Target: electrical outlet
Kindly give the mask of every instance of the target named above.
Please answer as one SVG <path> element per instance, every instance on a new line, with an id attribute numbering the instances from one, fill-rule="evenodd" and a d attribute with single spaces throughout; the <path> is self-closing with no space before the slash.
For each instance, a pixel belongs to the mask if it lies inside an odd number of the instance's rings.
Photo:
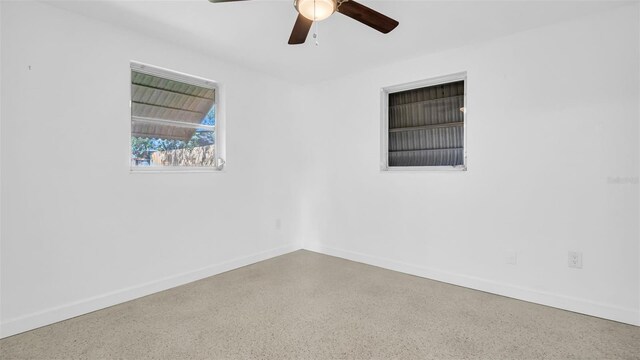
<path id="1" fill-rule="evenodd" d="M 276 230 L 280 230 L 281 228 L 281 219 L 277 218 L 275 221 L 275 226 Z"/>
<path id="2" fill-rule="evenodd" d="M 568 253 L 568 266 L 572 268 L 574 268 L 581 269 L 583 265 L 582 256 L 582 252 L 570 251 Z"/>
<path id="3" fill-rule="evenodd" d="M 517 252 L 515 251 L 507 251 L 505 256 L 505 260 L 507 264 L 514 265 L 518 264 L 517 263 Z"/>

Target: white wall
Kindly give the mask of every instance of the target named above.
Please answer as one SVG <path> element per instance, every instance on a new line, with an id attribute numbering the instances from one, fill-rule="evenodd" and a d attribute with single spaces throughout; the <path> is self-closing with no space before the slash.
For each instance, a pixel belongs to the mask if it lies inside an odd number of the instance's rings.
<path id="1" fill-rule="evenodd" d="M 638 195 L 639 143 L 639 22 L 637 4 L 591 17 L 521 33 L 494 41 L 375 68 L 317 86 L 312 97 L 317 105 L 306 130 L 309 162 L 302 201 L 305 248 L 457 284 L 630 323 L 640 324 Z M 380 124 L 380 88 L 454 73 L 468 71 L 468 172 L 379 172 Z M 567 267 L 567 252 L 572 250 L 584 252 L 584 269 L 578 270 Z M 506 251 L 517 251 L 517 266 L 505 264 Z"/>
<path id="2" fill-rule="evenodd" d="M 297 190 L 296 154 L 290 154 L 291 147 L 299 145 L 289 135 L 298 119 L 300 93 L 295 86 L 223 63 L 208 56 L 40 3 L 30 2 L 2 2 L 1 35 L 2 46 L 1 203 L 1 335 L 6 336 L 300 248 L 293 235 L 298 222 L 293 204 Z M 223 85 L 226 101 L 221 105 L 227 120 L 227 167 L 223 173 L 129 174 L 129 60 L 135 60 L 219 81 Z"/>

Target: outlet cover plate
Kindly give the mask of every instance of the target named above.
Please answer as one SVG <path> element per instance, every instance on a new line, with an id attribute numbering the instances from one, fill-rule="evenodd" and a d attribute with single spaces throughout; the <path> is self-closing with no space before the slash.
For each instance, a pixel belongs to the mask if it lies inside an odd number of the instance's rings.
<path id="1" fill-rule="evenodd" d="M 568 266 L 572 268 L 582 269 L 583 265 L 582 252 L 573 251 L 569 251 L 568 254 Z"/>

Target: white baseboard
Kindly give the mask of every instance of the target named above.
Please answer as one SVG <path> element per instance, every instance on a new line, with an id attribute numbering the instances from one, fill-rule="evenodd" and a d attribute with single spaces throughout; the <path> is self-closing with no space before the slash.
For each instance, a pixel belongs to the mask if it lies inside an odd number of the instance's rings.
<path id="1" fill-rule="evenodd" d="M 319 244 L 312 244 L 306 243 L 303 249 L 307 250 L 396 271 L 460 286 L 513 298 L 579 313 L 616 321 L 633 325 L 640 326 L 640 310 L 629 308 L 624 308 L 583 299 L 545 292 L 465 275 L 461 275 L 397 261 L 356 252 L 323 246 Z"/>
<path id="2" fill-rule="evenodd" d="M 261 261 L 301 249 L 297 243 L 280 247 L 229 260 L 221 263 L 211 265 L 195 270 L 167 277 L 142 284 L 118 290 L 104 294 L 22 316 L 5 321 L 0 324 L 0 338 L 6 337 L 47 325 L 105 308 L 175 287 Z"/>

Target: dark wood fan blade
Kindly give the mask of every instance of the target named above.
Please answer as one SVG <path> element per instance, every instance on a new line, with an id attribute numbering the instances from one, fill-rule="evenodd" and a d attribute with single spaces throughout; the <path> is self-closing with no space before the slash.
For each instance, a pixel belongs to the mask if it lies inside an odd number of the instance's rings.
<path id="1" fill-rule="evenodd" d="M 399 22 L 384 15 L 374 10 L 356 2 L 350 0 L 345 2 L 344 2 L 338 7 L 337 11 L 383 33 L 388 33 L 398 26 Z"/>
<path id="2" fill-rule="evenodd" d="M 299 14 L 294 25 L 288 44 L 292 45 L 297 44 L 301 44 L 305 42 L 311 27 L 313 23 L 313 21 L 306 18 L 300 14 Z"/>
<path id="3" fill-rule="evenodd" d="M 240 1 L 248 1 L 246 0 L 209 0 L 209 2 L 214 3 L 233 2 Z"/>

